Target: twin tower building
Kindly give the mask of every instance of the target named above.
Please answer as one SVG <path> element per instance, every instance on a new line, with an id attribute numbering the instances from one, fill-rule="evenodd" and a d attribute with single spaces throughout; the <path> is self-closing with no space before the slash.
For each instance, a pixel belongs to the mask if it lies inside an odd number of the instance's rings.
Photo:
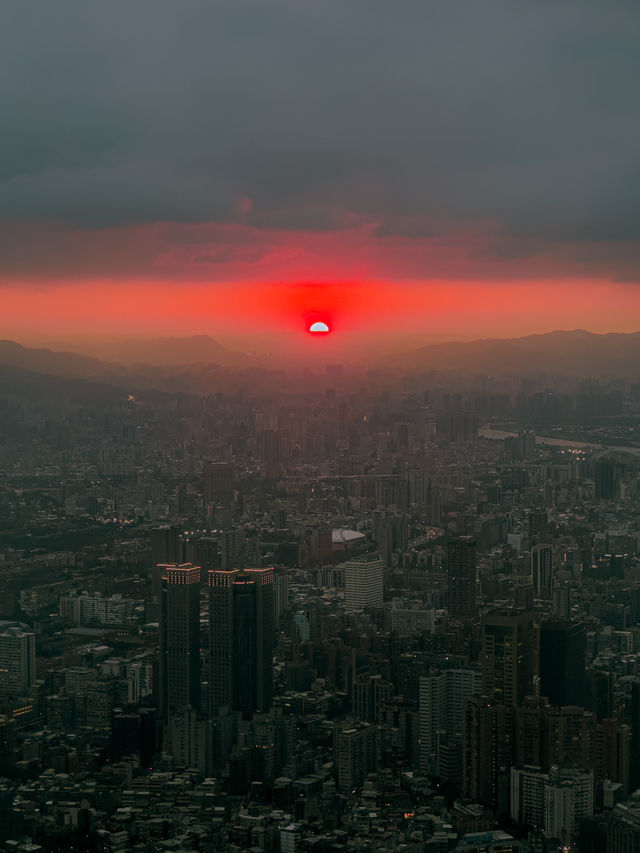
<path id="1" fill-rule="evenodd" d="M 212 719 L 223 708 L 241 713 L 248 720 L 254 713 L 267 711 L 272 706 L 272 672 L 274 593 L 274 570 L 270 568 L 238 570 L 209 570 L 204 578 L 201 567 L 188 564 L 159 564 L 157 570 L 160 574 L 160 632 L 158 698 L 161 714 L 165 720 L 190 708 Z M 201 631 L 201 588 L 205 579 L 208 602 L 208 632 Z M 208 644 L 203 647 L 201 637 L 208 633 Z"/>

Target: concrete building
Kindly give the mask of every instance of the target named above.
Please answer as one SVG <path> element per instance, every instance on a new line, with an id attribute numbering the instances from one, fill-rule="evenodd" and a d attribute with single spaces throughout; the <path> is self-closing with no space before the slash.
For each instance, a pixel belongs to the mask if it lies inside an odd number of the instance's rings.
<path id="1" fill-rule="evenodd" d="M 0 622 L 0 702 L 26 695 L 35 684 L 36 674 L 36 643 L 35 634 L 27 629 L 22 623 Z"/>
<path id="2" fill-rule="evenodd" d="M 211 503 L 227 504 L 233 499 L 234 489 L 235 468 L 232 462 L 221 462 L 207 461 L 204 465 L 203 473 L 204 485 L 204 495 L 206 500 Z"/>
<path id="3" fill-rule="evenodd" d="M 462 782 L 462 734 L 465 704 L 468 698 L 481 692 L 482 678 L 479 670 L 458 668 L 448 669 L 420 678 L 419 706 L 420 724 L 420 770 L 453 782 Z M 457 755 L 457 760 L 454 759 L 454 751 Z M 446 756 L 446 762 L 442 760 Z"/>
<path id="4" fill-rule="evenodd" d="M 552 599 L 553 585 L 553 546 L 546 544 L 532 546 L 531 553 L 531 582 L 533 586 L 535 597 L 548 600 Z"/>
<path id="5" fill-rule="evenodd" d="M 583 623 L 571 623 L 559 620 L 547 620 L 540 625 L 540 694 L 548 698 L 551 705 L 583 705 L 585 697 L 585 666 L 586 644 L 585 629 Z"/>
<path id="6" fill-rule="evenodd" d="M 465 834 L 456 847 L 454 851 L 467 851 L 467 853 L 519 853 L 521 846 L 519 841 L 507 833 L 501 830 L 490 830 L 485 832 Z"/>
<path id="7" fill-rule="evenodd" d="M 511 817 L 519 823 L 530 828 L 542 830 L 547 838 L 556 839 L 565 844 L 571 844 L 576 840 L 581 819 L 593 814 L 594 806 L 594 780 L 592 771 L 552 767 L 547 773 L 538 767 L 527 766 L 520 768 L 511 768 Z"/>
<path id="8" fill-rule="evenodd" d="M 201 567 L 188 564 L 165 564 L 162 579 L 160 622 L 159 696 L 161 715 L 166 718 L 188 706 L 199 710 L 200 704 L 200 579 Z"/>
<path id="9" fill-rule="evenodd" d="M 173 714 L 169 721 L 169 751 L 174 760 L 177 767 L 193 768 L 199 770 L 203 775 L 208 776 L 213 772 L 213 737 L 214 727 L 211 721 L 200 718 L 198 712 L 194 708 L 186 707 L 181 712 Z"/>
<path id="10" fill-rule="evenodd" d="M 533 694 L 533 685 L 536 651 L 536 636 L 532 613 L 527 611 L 504 611 L 496 610 L 485 615 L 482 620 L 481 659 L 484 692 L 494 699 L 496 703 L 512 707 L 522 702 L 525 696 Z"/>
<path id="11" fill-rule="evenodd" d="M 512 758 L 510 738 L 510 709 L 501 704 L 492 703 L 487 696 L 470 697 L 465 704 L 463 732 L 463 795 L 473 802 L 481 803 L 499 812 L 505 811 L 508 805 L 509 772 Z"/>
<path id="12" fill-rule="evenodd" d="M 368 773 L 375 771 L 378 763 L 378 740 L 376 727 L 368 723 L 352 720 L 345 720 L 336 726 L 334 733 L 334 749 L 338 789 L 342 791 L 349 791 L 362 786 Z"/>
<path id="13" fill-rule="evenodd" d="M 638 790 L 625 802 L 617 804 L 612 811 L 607 826 L 607 853 L 640 853 L 640 790 Z"/>
<path id="14" fill-rule="evenodd" d="M 413 599 L 399 598 L 393 598 L 391 605 L 391 629 L 400 636 L 412 636 L 425 632 L 433 635 L 435 628 L 435 609 L 425 607 L 421 601 Z"/>
<path id="15" fill-rule="evenodd" d="M 447 549 L 447 609 L 452 616 L 474 616 L 476 609 L 476 541 L 471 537 L 459 537 L 449 541 Z"/>
<path id="16" fill-rule="evenodd" d="M 249 716 L 256 711 L 266 711 L 271 707 L 273 690 L 273 654 L 274 572 L 271 568 L 225 571 L 209 571 L 208 576 L 209 608 L 209 708 L 211 715 L 225 706 Z"/>
<path id="17" fill-rule="evenodd" d="M 343 564 L 345 583 L 345 610 L 353 612 L 368 607 L 380 607 L 383 602 L 384 562 L 374 555 L 348 561 Z"/>

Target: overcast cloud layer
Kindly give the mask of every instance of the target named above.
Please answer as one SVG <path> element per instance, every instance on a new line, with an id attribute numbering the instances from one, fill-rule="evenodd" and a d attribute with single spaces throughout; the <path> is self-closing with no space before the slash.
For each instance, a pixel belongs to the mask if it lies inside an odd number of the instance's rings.
<path id="1" fill-rule="evenodd" d="M 161 222 L 216 222 L 271 229 L 344 229 L 374 224 L 377 235 L 427 239 L 446 230 L 482 223 L 505 236 L 497 250 L 509 257 L 563 244 L 611 244 L 611 275 L 629 276 L 629 246 L 640 237 L 640 6 L 638 2 L 537 0 L 313 0 L 96 2 L 61 0 L 36 4 L 8 0 L 0 13 L 0 113 L 0 217 L 10 220 L 53 221 L 84 229 Z M 616 243 L 626 243 L 624 269 L 616 269 Z"/>

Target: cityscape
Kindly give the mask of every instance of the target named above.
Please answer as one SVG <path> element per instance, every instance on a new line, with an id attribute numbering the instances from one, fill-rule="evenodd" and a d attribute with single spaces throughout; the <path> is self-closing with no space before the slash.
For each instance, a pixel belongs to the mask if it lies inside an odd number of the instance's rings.
<path id="1" fill-rule="evenodd" d="M 238 390 L 208 394 L 124 389 L 86 379 L 54 377 L 4 366 L 2 380 L 0 697 L 2 837 L 5 850 L 400 851 L 627 851 L 640 834 L 640 672 L 640 526 L 640 384 L 621 380 L 557 381 L 551 376 L 467 378 L 445 373 L 384 375 L 331 364 L 299 371 L 307 390 L 287 390 L 281 371 L 234 374 Z"/>
<path id="2" fill-rule="evenodd" d="M 39 4 L 7 0 L 0 5 L 0 606 L 0 853 L 640 853 L 640 209 L 638 198 L 640 7 L 636 0 L 396 0 L 60 0 Z"/>

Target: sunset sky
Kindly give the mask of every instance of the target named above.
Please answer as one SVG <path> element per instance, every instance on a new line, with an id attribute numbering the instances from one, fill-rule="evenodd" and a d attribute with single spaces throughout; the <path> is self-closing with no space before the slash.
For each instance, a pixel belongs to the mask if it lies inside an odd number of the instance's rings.
<path id="1" fill-rule="evenodd" d="M 30 343 L 91 334 L 136 336 L 205 333 L 238 345 L 284 335 L 303 336 L 309 315 L 326 315 L 336 337 L 432 340 L 518 335 L 555 329 L 640 330 L 640 98 L 640 12 L 636 0 L 501 0 L 397 0 L 201 0 L 86 3 L 59 0 L 34 7 L 19 0 L 6 0 L 0 32 L 2 127 L 0 169 L 0 336 Z"/>

